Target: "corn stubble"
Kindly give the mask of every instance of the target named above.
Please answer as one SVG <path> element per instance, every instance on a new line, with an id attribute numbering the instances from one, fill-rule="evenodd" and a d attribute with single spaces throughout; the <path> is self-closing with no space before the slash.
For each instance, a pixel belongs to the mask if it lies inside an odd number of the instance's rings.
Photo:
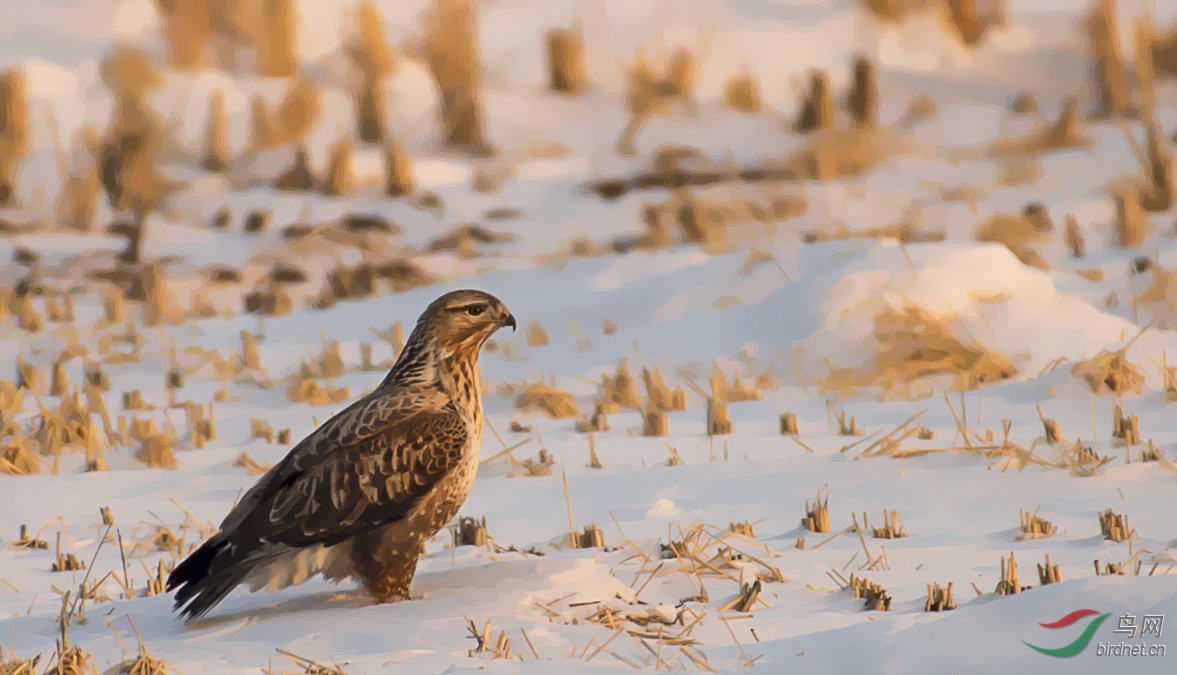
<path id="1" fill-rule="evenodd" d="M 19 166 L 31 151 L 31 128 L 30 107 L 27 90 L 27 77 L 23 69 L 12 68 L 0 73 L 0 207 L 14 206 L 16 202 L 16 175 Z"/>
<path id="2" fill-rule="evenodd" d="M 477 156 L 493 155 L 493 149 L 486 137 L 481 58 L 477 37 L 476 4 L 473 0 L 435 0 L 427 13 L 425 45 L 427 65 L 441 92 L 441 119 L 444 144 Z"/>

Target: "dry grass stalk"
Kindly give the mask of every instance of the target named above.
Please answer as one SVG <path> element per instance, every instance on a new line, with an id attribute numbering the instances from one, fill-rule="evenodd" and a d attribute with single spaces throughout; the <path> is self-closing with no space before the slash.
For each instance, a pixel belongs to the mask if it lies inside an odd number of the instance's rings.
<path id="1" fill-rule="evenodd" d="M 1085 257 L 1086 250 L 1084 238 L 1078 222 L 1073 215 L 1068 214 L 1065 223 L 1065 244 L 1072 259 L 1080 259 Z"/>
<path id="2" fill-rule="evenodd" d="M 794 128 L 797 133 L 805 133 L 821 130 L 832 129 L 836 120 L 836 106 L 832 89 L 829 82 L 828 74 L 820 70 L 815 70 L 810 73 L 809 84 L 809 91 L 803 103 Z"/>
<path id="3" fill-rule="evenodd" d="M 61 540 L 62 534 L 59 530 L 57 536 L 55 554 L 55 560 L 50 567 L 52 572 L 80 571 L 86 569 L 85 563 L 77 558 L 76 554 L 70 553 L 63 553 L 61 550 Z"/>
<path id="4" fill-rule="evenodd" d="M 1144 167 L 1150 185 L 1141 193 L 1141 206 L 1145 212 L 1165 212 L 1173 205 L 1177 188 L 1174 182 L 1177 169 L 1173 156 L 1168 150 L 1168 144 L 1164 138 L 1156 115 L 1155 66 L 1153 59 L 1154 36 L 1157 32 L 1150 17 L 1146 15 L 1138 18 L 1135 24 L 1135 46 L 1136 54 L 1135 71 L 1139 96 L 1139 115 L 1145 126 L 1147 155 L 1141 158 L 1136 143 L 1132 143 Z"/>
<path id="5" fill-rule="evenodd" d="M 610 429 L 607 418 L 608 412 L 607 407 L 603 402 L 598 400 L 594 404 L 594 410 L 587 421 L 577 421 L 576 426 L 576 430 L 581 433 L 589 433 L 609 431 Z"/>
<path id="6" fill-rule="evenodd" d="M 491 659 L 510 659 L 514 658 L 511 652 L 512 640 L 507 637 L 505 630 L 501 631 L 496 639 L 492 641 L 491 636 L 491 619 L 487 620 L 481 633 L 472 620 L 467 619 L 470 636 L 476 640 L 477 645 L 474 649 L 468 650 L 468 656 L 474 658 L 476 654 L 489 654 Z M 518 656 L 522 661 L 522 655 Z"/>
<path id="7" fill-rule="evenodd" d="M 880 100 L 877 65 L 866 54 L 857 54 L 854 60 L 852 87 L 848 97 L 848 112 L 854 124 L 864 126 L 874 126 L 878 124 L 878 119 Z"/>
<path id="8" fill-rule="evenodd" d="M 796 435 L 799 433 L 796 415 L 791 412 L 786 412 L 781 415 L 779 420 L 780 424 L 780 435 Z"/>
<path id="9" fill-rule="evenodd" d="M 852 415 L 847 423 L 845 414 L 845 410 L 841 410 L 836 413 L 836 418 L 839 428 L 839 435 L 857 437 L 865 435 L 865 431 L 860 427 Z"/>
<path id="10" fill-rule="evenodd" d="M 0 380 L 0 414 L 18 413 L 23 410 L 24 395 L 26 390 L 19 387 L 17 383 L 11 380 Z"/>
<path id="11" fill-rule="evenodd" d="M 23 659 L 13 650 L 9 655 L 5 656 L 3 647 L 0 647 L 0 675 L 37 675 L 37 667 L 41 658 L 40 654 L 31 659 Z"/>
<path id="12" fill-rule="evenodd" d="M 277 177 L 274 183 L 274 188 L 281 191 L 296 192 L 301 192 L 313 189 L 317 183 L 316 179 L 310 168 L 309 161 L 305 148 L 300 146 L 295 151 L 295 156 L 293 162 L 289 168 Z"/>
<path id="13" fill-rule="evenodd" d="M 22 68 L 11 68 L 0 73 L 0 207 L 14 206 L 16 202 L 16 176 L 18 168 L 31 151 L 31 140 L 32 128 L 30 103 L 27 88 L 27 76 Z"/>
<path id="14" fill-rule="evenodd" d="M 881 528 L 871 528 L 865 512 L 864 511 L 863 527 L 869 529 L 872 533 L 874 538 L 891 539 L 900 538 L 908 536 L 908 531 L 905 525 L 901 521 L 897 511 L 890 511 L 884 510 L 883 515 L 884 526 Z"/>
<path id="15" fill-rule="evenodd" d="M 1001 559 L 1001 579 L 996 586 L 995 593 L 1002 595 L 1009 595 L 1018 593 L 1025 589 L 1020 584 L 1018 576 L 1017 565 L 1014 554 L 1011 550 L 1008 561 L 1003 555 Z"/>
<path id="16" fill-rule="evenodd" d="M 961 42 L 966 46 L 971 48 L 977 46 L 992 28 L 1006 25 L 1008 12 L 1007 0 L 1000 0 L 996 2 L 978 2 L 978 0 L 946 0 L 948 22 Z"/>
<path id="17" fill-rule="evenodd" d="M 185 407 L 186 419 L 189 432 L 190 440 L 195 448 L 202 449 L 208 441 L 217 439 L 217 431 L 213 415 L 213 405 L 210 401 L 207 417 L 205 414 L 204 405 L 190 402 Z"/>
<path id="18" fill-rule="evenodd" d="M 642 409 L 642 401 L 633 378 L 628 369 L 628 360 L 622 356 L 617 365 L 615 375 L 611 377 L 607 375 L 602 377 L 602 387 L 604 399 L 608 402 L 613 403 L 622 408 L 638 410 Z"/>
<path id="19" fill-rule="evenodd" d="M 247 313 L 256 314 L 263 316 L 282 316 L 290 314 L 294 310 L 293 301 L 288 293 L 281 285 L 271 285 L 266 288 L 248 293 L 243 299 L 244 308 Z"/>
<path id="20" fill-rule="evenodd" d="M 1039 112 L 1039 105 L 1037 100 L 1032 92 L 1023 90 L 1018 92 L 1011 101 L 1009 107 L 1010 111 L 1016 115 L 1037 115 Z"/>
<path id="21" fill-rule="evenodd" d="M 1157 30 L 1152 37 L 1152 59 L 1157 73 L 1162 76 L 1177 77 L 1177 25 L 1167 31 Z"/>
<path id="22" fill-rule="evenodd" d="M 1125 574 L 1120 563 L 1107 562 L 1103 568 L 1100 567 L 1098 560 L 1095 560 L 1095 572 L 1097 576 L 1104 575 L 1125 575 Z"/>
<path id="23" fill-rule="evenodd" d="M 1116 245 L 1121 248 L 1138 248 L 1143 245 L 1146 231 L 1146 219 L 1141 204 L 1140 192 L 1134 190 L 1127 190 L 1114 195 L 1116 211 L 1114 226 L 1116 237 Z"/>
<path id="24" fill-rule="evenodd" d="M 556 462 L 554 458 L 546 449 L 541 448 L 535 458 L 529 457 L 524 459 L 521 463 L 523 468 L 528 476 L 548 476 L 552 475 L 552 467 Z"/>
<path id="25" fill-rule="evenodd" d="M 586 66 L 584 39 L 580 30 L 578 25 L 571 29 L 551 29 L 545 35 L 548 63 L 548 89 L 553 92 L 574 95 L 583 93 L 588 89 L 589 81 Z"/>
<path id="26" fill-rule="evenodd" d="M 321 406 L 344 401 L 350 398 L 350 391 L 348 387 L 333 387 L 321 385 L 315 379 L 301 379 L 291 384 L 286 391 L 287 398 L 293 402 L 314 406 Z"/>
<path id="27" fill-rule="evenodd" d="M 242 347 L 241 354 L 241 364 L 244 369 L 260 371 L 261 369 L 260 358 L 257 346 L 257 335 L 250 331 L 242 330 L 240 334 Z"/>
<path id="28" fill-rule="evenodd" d="M 626 68 L 626 107 L 629 118 L 616 143 L 616 151 L 624 157 L 636 154 L 635 144 L 637 135 L 644 124 L 652 118 L 668 111 L 676 100 L 689 100 L 694 82 L 693 57 L 690 52 L 680 47 L 674 53 L 661 74 L 657 74 L 642 50 L 638 50 L 634 62 Z"/>
<path id="29" fill-rule="evenodd" d="M 51 380 L 49 396 L 59 397 L 65 395 L 69 387 L 69 381 L 65 369 L 65 360 L 60 358 L 54 362 L 51 374 Z"/>
<path id="30" fill-rule="evenodd" d="M 594 524 L 590 524 L 585 526 L 581 532 L 577 533 L 577 537 L 573 543 L 573 547 L 581 549 L 592 548 L 605 548 L 605 542 L 603 532 L 599 527 Z"/>
<path id="31" fill-rule="evenodd" d="M 366 80 L 379 81 L 393 73 L 396 67 L 395 57 L 384 36 L 383 21 L 375 3 L 371 0 L 363 0 L 356 8 L 357 35 L 353 44 L 349 46 L 348 52 Z"/>
<path id="32" fill-rule="evenodd" d="M 354 188 L 356 181 L 353 168 L 353 148 L 349 139 L 341 138 L 332 145 L 329 154 L 328 168 L 319 191 L 325 196 L 334 197 L 344 196 L 350 193 Z"/>
<path id="33" fill-rule="evenodd" d="M 1049 553 L 1045 557 L 1045 566 L 1040 562 L 1037 566 L 1040 585 L 1047 585 L 1061 582 L 1061 577 L 1060 570 L 1058 565 L 1052 565 Z"/>
<path id="34" fill-rule="evenodd" d="M 301 144 L 320 119 L 323 107 L 321 90 L 313 81 L 299 76 L 291 82 L 272 115 L 266 114 L 264 126 L 269 144 L 258 145 L 260 139 L 254 138 L 255 145 L 261 149 L 265 149 L 289 143 Z M 258 107 L 257 113 L 266 113 L 264 104 Z"/>
<path id="35" fill-rule="evenodd" d="M 519 394 L 514 401 L 514 408 L 526 413 L 536 409 L 551 418 L 558 419 L 574 418 L 579 417 L 579 412 L 575 398 L 571 393 L 546 384 L 542 382 L 529 383 Z"/>
<path id="36" fill-rule="evenodd" d="M 70 647 L 59 642 L 59 649 L 55 656 L 55 665 L 46 671 L 44 675 L 97 675 L 99 671 L 92 655 L 88 654 L 79 646 Z"/>
<path id="37" fill-rule="evenodd" d="M 850 579 L 850 587 L 855 598 L 865 599 L 865 609 L 876 611 L 887 611 L 891 610 L 892 599 L 880 585 L 860 577 L 852 573 Z"/>
<path id="38" fill-rule="evenodd" d="M 730 109 L 749 114 L 754 114 L 762 112 L 764 108 L 764 102 L 761 96 L 759 83 L 746 68 L 739 73 L 729 78 L 724 85 L 724 102 Z"/>
<path id="39" fill-rule="evenodd" d="M 488 545 L 487 523 L 485 516 L 479 519 L 473 517 L 461 516 L 451 529 L 454 541 L 456 546 L 470 546 L 483 547 Z"/>
<path id="40" fill-rule="evenodd" d="M 652 370 L 642 367 L 642 379 L 647 395 L 646 408 L 667 411 L 686 411 L 686 394 L 682 387 L 677 387 L 672 390 L 666 383 L 660 368 L 656 367 Z"/>
<path id="41" fill-rule="evenodd" d="M 173 438 L 166 433 L 156 433 L 143 438 L 140 445 L 135 454 L 136 459 L 151 468 L 159 468 L 174 470 L 178 468 L 178 463 L 172 448 Z"/>
<path id="42" fill-rule="evenodd" d="M 210 94 L 202 161 L 202 167 L 207 171 L 214 173 L 225 172 L 229 167 L 229 151 L 227 122 L 224 107 L 224 91 L 216 90 Z"/>
<path id="43" fill-rule="evenodd" d="M 425 47 L 427 64 L 441 92 L 441 120 L 444 140 L 448 145 L 479 155 L 488 155 L 493 151 L 485 137 L 481 61 L 477 32 L 476 3 L 470 0 L 434 0 L 426 19 Z"/>
<path id="44" fill-rule="evenodd" d="M 332 340 L 328 340 L 324 342 L 322 354 L 318 360 L 319 373 L 323 378 L 332 379 L 337 378 L 345 374 L 346 368 L 342 358 L 338 341 Z"/>
<path id="45" fill-rule="evenodd" d="M 260 28 L 255 49 L 257 56 L 258 74 L 263 77 L 289 77 L 295 75 L 298 67 L 297 62 L 295 37 L 294 33 L 297 22 L 294 0 L 262 0 L 262 8 Z"/>
<path id="46" fill-rule="evenodd" d="M 1025 511 L 1019 508 L 1019 516 L 1020 520 L 1019 531 L 1019 538 L 1024 539 L 1036 539 L 1051 536 L 1056 532 L 1056 526 L 1049 521 L 1037 516 L 1036 512 Z"/>
<path id="47" fill-rule="evenodd" d="M 401 144 L 387 134 L 383 146 L 385 175 L 384 192 L 387 197 L 400 197 L 412 194 L 417 189 L 411 159 Z"/>
<path id="48" fill-rule="evenodd" d="M 1141 452 L 1141 461 L 1144 462 L 1161 461 L 1162 457 L 1159 450 L 1151 439 L 1147 443 L 1145 448 Z"/>
<path id="49" fill-rule="evenodd" d="M 17 324 L 18 328 L 29 333 L 36 333 L 41 331 L 44 326 L 44 323 L 41 317 L 36 311 L 31 302 L 25 301 L 20 305 L 20 309 L 17 315 Z"/>
<path id="50" fill-rule="evenodd" d="M 648 437 L 664 437 L 669 436 L 669 419 L 666 411 L 659 409 L 648 409 L 643 414 L 643 420 L 642 435 Z"/>
<path id="51" fill-rule="evenodd" d="M 1105 511 L 1098 513 L 1101 534 L 1104 538 L 1117 543 L 1122 542 L 1134 537 L 1136 533 L 1129 527 L 1127 515 L 1117 514 L 1110 508 Z"/>
<path id="52" fill-rule="evenodd" d="M 206 65 L 205 51 L 211 37 L 210 13 L 208 7 L 208 0 L 157 0 L 156 5 L 163 23 L 164 39 L 168 47 L 169 65 L 178 70 L 190 70 Z"/>
<path id="53" fill-rule="evenodd" d="M 267 149 L 277 146 L 277 135 L 270 118 L 270 112 L 264 98 L 260 95 L 254 95 L 250 101 L 250 119 L 251 127 L 250 144 L 253 149 Z"/>
<path id="54" fill-rule="evenodd" d="M 1136 445 L 1141 444 L 1139 424 L 1139 418 L 1134 414 L 1129 414 L 1126 418 L 1123 414 L 1123 411 L 1120 405 L 1116 404 L 1113 408 L 1113 425 L 1112 436 L 1117 439 L 1121 439 L 1126 446 Z"/>
<path id="55" fill-rule="evenodd" d="M 526 335 L 527 343 L 529 347 L 539 347 L 548 345 L 550 342 L 549 337 L 546 331 L 539 322 L 534 320 L 528 323 Z"/>
<path id="56" fill-rule="evenodd" d="M 819 489 L 811 507 L 808 500 L 805 504 L 805 516 L 800 523 L 810 532 L 817 533 L 829 533 L 830 527 L 828 508 L 828 487 Z"/>
<path id="57" fill-rule="evenodd" d="M 953 584 L 950 582 L 946 588 L 942 587 L 937 583 L 927 585 L 928 595 L 925 606 L 925 612 L 937 612 L 953 610 L 957 608 L 957 604 L 952 595 Z"/>
<path id="58" fill-rule="evenodd" d="M 145 593 L 147 597 L 164 594 L 166 591 L 166 581 L 167 573 L 164 566 L 164 562 L 161 558 L 158 562 L 155 575 L 148 578 Z M 177 546 L 181 543 L 177 540 L 176 544 Z"/>
<path id="59" fill-rule="evenodd" d="M 1095 114 L 1101 118 L 1127 114 L 1132 106 L 1127 73 L 1120 48 L 1120 33 L 1116 0 L 1098 0 L 1085 18 L 1085 29 L 1095 65 L 1093 72 L 1096 95 L 1096 105 Z"/>
<path id="60" fill-rule="evenodd" d="M 957 389 L 974 389 L 985 383 L 997 382 L 1015 376 L 1019 371 L 1005 355 L 991 350 L 973 341 L 963 329 L 915 305 L 899 308 L 888 308 L 875 318 L 874 336 L 880 347 L 873 369 L 862 369 L 857 377 L 858 382 L 865 385 L 876 384 L 890 389 L 925 378 L 942 375 L 953 375 Z"/>
<path id="61" fill-rule="evenodd" d="M 1052 446 L 1062 441 L 1061 427 L 1057 421 L 1052 419 L 1043 418 L 1042 423 L 1044 430 L 1044 437 L 1046 442 Z"/>
<path id="62" fill-rule="evenodd" d="M 26 389 L 32 392 L 38 392 L 41 388 L 41 377 L 40 372 L 35 365 L 18 358 L 16 365 L 16 389 Z"/>
<path id="63" fill-rule="evenodd" d="M 266 419 L 252 418 L 250 421 L 250 439 L 264 439 L 268 444 L 273 444 L 275 440 L 275 431 L 271 424 Z"/>
<path id="64" fill-rule="evenodd" d="M 1131 393 L 1142 394 L 1145 376 L 1138 366 L 1127 360 L 1126 353 L 1136 338 L 1133 339 L 1116 351 L 1102 350 L 1092 358 L 1075 364 L 1071 370 L 1072 376 L 1084 380 L 1093 393 L 1120 396 Z"/>
<path id="65" fill-rule="evenodd" d="M 132 120 L 127 118 L 126 114 L 139 115 L 146 110 L 126 105 L 143 102 L 148 91 L 162 87 L 165 81 L 163 76 L 151 63 L 141 51 L 131 45 L 116 45 L 101 63 L 101 75 L 103 82 L 111 91 L 120 105 L 118 112 L 119 119 L 115 126 L 123 129 L 137 126 Z"/>
<path id="66" fill-rule="evenodd" d="M 245 469 L 248 475 L 255 476 L 264 474 L 274 465 L 267 463 L 261 463 L 256 460 L 246 452 L 242 452 L 232 461 L 232 466 Z"/>
<path id="67" fill-rule="evenodd" d="M 12 433 L 11 437 L 0 441 L 0 474 L 13 475 L 28 475 L 40 473 L 43 462 L 34 450 L 30 448 L 25 438 Z M 7 435 L 9 430 L 0 429 L 0 433 Z"/>
<path id="68" fill-rule="evenodd" d="M 385 124 L 387 105 L 385 94 L 381 80 L 365 72 L 358 90 L 354 95 L 358 135 L 360 142 L 379 144 L 385 141 Z"/>
<path id="69" fill-rule="evenodd" d="M 719 610 L 721 612 L 731 610 L 738 612 L 745 613 L 753 611 L 755 604 L 759 597 L 762 587 L 761 581 L 758 579 L 751 583 L 741 583 L 738 595 L 726 605 Z"/>
<path id="70" fill-rule="evenodd" d="M 98 145 L 97 132 L 87 126 L 75 135 L 71 145 L 74 156 L 81 158 L 77 161 L 70 161 L 64 150 L 58 149 L 58 169 L 63 185 L 53 205 L 56 222 L 66 229 L 89 232 L 93 226 L 101 185 L 95 154 Z M 56 122 L 50 121 L 51 128 L 56 136 Z"/>
<path id="71" fill-rule="evenodd" d="M 747 521 L 736 523 L 730 521 L 728 530 L 733 533 L 752 538 L 755 538 L 754 529 L 754 524 Z"/>
<path id="72" fill-rule="evenodd" d="M 708 436 L 727 435 L 733 433 L 734 429 L 733 423 L 728 415 L 727 404 L 713 396 L 707 398 L 706 419 Z"/>
<path id="73" fill-rule="evenodd" d="M 30 537 L 28 531 L 28 526 L 22 523 L 19 528 L 19 534 L 18 539 L 8 542 L 8 548 L 15 549 L 42 550 L 48 550 L 49 546 L 48 542 L 39 537 L 39 532 Z"/>

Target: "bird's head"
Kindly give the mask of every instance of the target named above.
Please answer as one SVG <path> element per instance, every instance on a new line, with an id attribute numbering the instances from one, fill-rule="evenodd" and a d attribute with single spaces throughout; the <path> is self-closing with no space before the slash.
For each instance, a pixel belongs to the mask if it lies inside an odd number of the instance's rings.
<path id="1" fill-rule="evenodd" d="M 444 350 L 450 353 L 477 351 L 492 334 L 502 327 L 516 328 L 516 321 L 501 300 L 490 294 L 475 290 L 458 290 L 443 295 L 429 305 L 418 321 L 418 327 L 426 327 Z"/>

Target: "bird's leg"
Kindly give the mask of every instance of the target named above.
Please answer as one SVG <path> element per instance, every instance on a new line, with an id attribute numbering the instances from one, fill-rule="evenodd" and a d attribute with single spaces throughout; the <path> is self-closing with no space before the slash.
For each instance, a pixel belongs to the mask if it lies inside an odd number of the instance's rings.
<path id="1" fill-rule="evenodd" d="M 415 544 L 374 551 L 372 555 L 358 555 L 353 558 L 356 572 L 368 592 L 378 604 L 408 600 L 410 583 L 414 575 L 420 553 L 420 544 Z"/>

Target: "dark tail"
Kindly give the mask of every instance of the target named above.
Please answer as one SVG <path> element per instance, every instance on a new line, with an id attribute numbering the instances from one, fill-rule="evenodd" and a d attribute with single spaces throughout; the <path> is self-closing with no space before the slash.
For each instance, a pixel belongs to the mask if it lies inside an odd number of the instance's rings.
<path id="1" fill-rule="evenodd" d="M 221 601 L 238 585 L 243 581 L 251 566 L 233 558 L 234 547 L 230 547 L 228 542 L 214 537 L 204 543 L 176 567 L 167 578 L 166 591 L 176 590 L 174 609 L 180 612 L 180 617 L 186 621 L 201 617 Z"/>

